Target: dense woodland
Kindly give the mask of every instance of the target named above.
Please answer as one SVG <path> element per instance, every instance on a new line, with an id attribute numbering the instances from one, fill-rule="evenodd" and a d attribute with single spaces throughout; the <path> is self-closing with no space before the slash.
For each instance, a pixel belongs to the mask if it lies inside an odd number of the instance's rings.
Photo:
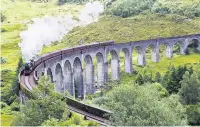
<path id="1" fill-rule="evenodd" d="M 160 63 L 153 63 L 149 64 L 145 67 L 138 66 L 133 62 L 136 70 L 131 74 L 126 74 L 122 71 L 121 81 L 111 81 L 107 83 L 105 88 L 102 88 L 101 92 L 94 95 L 87 95 L 86 103 L 110 110 L 114 112 L 110 119 L 113 125 L 139 126 L 150 125 L 148 126 L 160 125 L 200 125 L 200 52 L 196 49 L 197 45 L 191 44 L 185 56 L 178 54 L 179 49 L 175 47 L 175 57 L 171 59 L 162 58 Z M 41 79 L 38 86 L 34 90 L 33 94 L 28 102 L 20 106 L 18 94 L 19 89 L 17 77 L 20 69 L 24 64 L 17 44 L 20 40 L 19 35 L 22 30 L 27 29 L 27 26 L 21 21 L 39 16 L 48 12 L 42 11 L 35 14 L 35 10 L 31 10 L 30 6 L 34 6 L 43 5 L 45 11 L 52 6 L 59 7 L 59 11 L 52 14 L 58 15 L 65 6 L 71 9 L 66 11 L 78 12 L 75 7 L 79 8 L 90 0 L 8 0 L 3 2 L 3 7 L 5 3 L 5 8 L 1 12 L 1 19 L 2 25 L 1 34 L 3 38 L 1 46 L 2 47 L 1 66 L 1 117 L 2 125 L 27 126 L 71 126 L 75 125 L 88 126 L 99 126 L 95 122 L 85 120 L 77 114 L 70 114 L 67 108 L 64 97 L 70 94 L 62 95 L 53 91 L 54 84 L 49 83 L 45 78 Z M 198 0 L 114 0 L 100 0 L 105 6 L 105 10 L 99 22 L 90 25 L 84 28 L 76 28 L 67 35 L 61 43 L 56 42 L 52 45 L 44 48 L 43 53 L 53 51 L 59 49 L 64 46 L 68 47 L 79 44 L 81 39 L 86 43 L 96 41 L 101 41 L 113 39 L 119 42 L 123 40 L 127 41 L 148 39 L 160 35 L 164 37 L 199 33 L 200 29 L 200 1 Z M 22 6 L 27 5 L 27 8 L 15 8 L 20 11 L 15 17 L 6 7 L 12 6 L 15 2 Z M 162 31 L 157 31 L 158 27 L 164 30 Z M 148 30 L 152 34 L 149 38 Z M 161 47 L 162 54 L 165 49 Z M 123 61 L 123 57 L 121 57 L 120 61 Z M 116 23 L 115 27 L 112 23 Z M 124 68 L 122 63 L 121 68 Z M 124 31 L 129 32 L 125 34 Z M 19 22 L 15 19 L 18 18 Z"/>

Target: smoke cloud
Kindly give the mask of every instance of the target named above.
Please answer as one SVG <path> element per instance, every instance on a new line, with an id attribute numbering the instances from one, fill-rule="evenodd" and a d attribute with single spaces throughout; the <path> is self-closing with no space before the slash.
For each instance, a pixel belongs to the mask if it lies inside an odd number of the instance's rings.
<path id="1" fill-rule="evenodd" d="M 40 53 L 44 45 L 49 45 L 53 42 L 57 41 L 61 41 L 66 34 L 71 31 L 74 27 L 81 26 L 85 26 L 91 23 L 96 22 L 97 22 L 100 14 L 104 11 L 104 7 L 103 6 L 100 2 L 96 1 L 92 3 L 91 2 L 87 3 L 81 12 L 79 16 L 79 20 L 74 20 L 72 16 L 71 15 L 61 16 L 54 17 L 46 16 L 42 18 L 35 18 L 31 20 L 33 20 L 33 24 L 29 24 L 27 30 L 20 32 L 20 36 L 22 40 L 19 44 L 23 57 L 27 62 L 31 60 L 36 54 Z"/>

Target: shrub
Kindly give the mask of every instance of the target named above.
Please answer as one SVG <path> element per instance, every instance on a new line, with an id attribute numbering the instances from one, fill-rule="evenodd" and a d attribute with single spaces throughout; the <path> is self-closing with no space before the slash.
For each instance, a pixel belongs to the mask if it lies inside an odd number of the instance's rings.
<path id="1" fill-rule="evenodd" d="M 18 102 L 14 102 L 9 106 L 11 106 L 11 110 L 14 111 L 20 111 L 20 104 Z"/>
<path id="2" fill-rule="evenodd" d="M 145 83 L 150 83 L 155 82 L 153 80 L 152 73 L 147 73 L 145 70 L 143 73 L 139 73 L 136 78 L 135 82 L 140 85 L 144 84 Z"/>
<path id="3" fill-rule="evenodd" d="M 1 109 L 7 106 L 7 104 L 1 101 L 0 100 Z"/>
<path id="4" fill-rule="evenodd" d="M 6 19 L 6 17 L 2 12 L 0 13 L 1 17 L 1 22 L 4 22 Z"/>
<path id="5" fill-rule="evenodd" d="M 0 64 L 3 64 L 7 63 L 7 59 L 2 57 L 0 57 L 1 61 L 0 60 Z"/>
<path id="6" fill-rule="evenodd" d="M 49 118 L 51 119 L 45 120 L 42 124 L 42 126 L 54 126 L 58 125 L 58 121 L 60 120 L 53 118 Z"/>

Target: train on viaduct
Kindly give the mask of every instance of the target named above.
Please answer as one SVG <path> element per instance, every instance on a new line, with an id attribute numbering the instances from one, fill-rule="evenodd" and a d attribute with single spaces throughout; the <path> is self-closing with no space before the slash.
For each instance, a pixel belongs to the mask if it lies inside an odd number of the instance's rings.
<path id="1" fill-rule="evenodd" d="M 120 53 L 123 52 L 124 54 L 124 71 L 128 73 L 132 73 L 134 69 L 132 65 L 132 53 L 135 49 L 138 53 L 137 62 L 138 60 L 138 65 L 145 66 L 146 63 L 146 59 L 145 55 L 148 47 L 151 47 L 151 60 L 154 62 L 159 62 L 160 59 L 159 52 L 161 45 L 165 45 L 165 53 L 166 57 L 171 58 L 173 57 L 173 48 L 176 43 L 180 46 L 180 53 L 185 54 L 189 44 L 196 42 L 197 46 L 196 48 L 200 50 L 200 34 L 194 34 L 196 35 L 177 36 L 179 37 L 162 38 L 132 42 L 124 43 L 114 43 L 114 41 L 102 42 L 94 43 L 87 45 L 83 45 L 66 49 L 61 50 L 43 55 L 37 59 L 35 59 L 34 68 L 32 75 L 33 78 L 30 80 L 35 80 L 39 79 L 43 75 L 48 75 L 51 82 L 55 83 L 55 90 L 62 93 L 67 90 L 73 97 L 78 98 L 84 98 L 85 94 L 93 94 L 97 88 L 104 85 L 108 80 L 108 72 L 109 68 L 108 63 L 108 54 L 111 53 L 111 80 L 120 80 Z M 96 82 L 95 79 L 95 68 L 96 70 L 97 74 Z M 33 88 L 27 86 L 30 90 Z M 94 63 L 94 58 L 96 60 Z"/>

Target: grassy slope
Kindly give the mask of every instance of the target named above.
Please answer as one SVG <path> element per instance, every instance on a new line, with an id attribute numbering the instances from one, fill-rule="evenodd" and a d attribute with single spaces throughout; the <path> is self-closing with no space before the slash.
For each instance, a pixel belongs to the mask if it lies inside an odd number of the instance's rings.
<path id="1" fill-rule="evenodd" d="M 37 17 L 41 17 L 47 15 L 61 15 L 68 14 L 72 12 L 73 15 L 77 15 L 79 11 L 78 10 L 83 7 L 79 5 L 70 5 L 58 6 L 54 4 L 56 3 L 38 3 L 24 2 L 17 0 L 14 2 L 12 2 L 8 0 L 3 0 L 2 2 L 2 6 L 3 14 L 5 14 L 7 18 L 6 17 L 6 21 L 2 24 L 2 30 L 3 28 L 7 31 L 0 34 L 2 34 L 2 43 L 1 41 L 2 55 L 3 57 L 8 59 L 8 63 L 1 65 L 2 69 L 8 69 L 15 70 L 18 60 L 21 55 L 20 48 L 19 49 L 18 44 L 20 41 L 20 36 L 19 38 L 20 31 L 24 30 L 27 28 L 26 24 L 31 23 L 31 19 Z"/>
<path id="2" fill-rule="evenodd" d="M 14 116 L 12 115 L 1 115 L 0 120 L 1 118 L 1 126 L 10 126 L 12 122 L 12 121 L 14 118 Z"/>
<path id="3" fill-rule="evenodd" d="M 68 47 L 79 44 L 81 40 L 84 44 L 90 42 L 99 41 L 114 40 L 116 43 L 121 42 L 126 42 L 140 40 L 155 38 L 159 37 L 168 37 L 180 35 L 192 34 L 199 33 L 200 29 L 200 18 L 193 20 L 189 20 L 173 15 L 162 16 L 150 14 L 148 15 L 141 15 L 129 18 L 123 18 L 111 16 L 105 16 L 101 18 L 99 22 L 91 24 L 86 27 L 78 28 L 76 28 L 67 35 L 65 37 L 62 42 L 63 43 L 55 43 L 48 47 L 45 47 L 43 51 L 44 53 L 59 49 L 66 47 Z"/>
<path id="4" fill-rule="evenodd" d="M 86 43 L 96 41 L 115 40 L 115 42 L 126 42 L 130 41 L 146 39 L 155 38 L 159 36 L 166 37 L 178 35 L 191 34 L 198 33 L 200 30 L 200 19 L 190 20 L 182 20 L 181 22 L 177 22 L 174 18 L 175 17 L 170 15 L 165 17 L 161 17 L 154 15 L 140 15 L 138 16 L 124 19 L 119 17 L 107 16 L 102 17 L 99 22 L 90 25 L 86 27 L 80 28 L 76 28 L 69 34 L 65 38 L 61 43 L 54 43 L 54 45 L 50 47 L 45 47 L 43 52 L 48 52 L 66 47 L 68 47 L 79 44 L 80 40 L 82 40 Z M 5 85 L 11 84 L 11 81 L 14 75 L 14 71 L 17 65 L 18 60 L 21 55 L 20 50 L 18 46 L 18 42 L 20 42 L 20 36 L 19 38 L 20 31 L 24 30 L 28 27 L 26 25 L 31 22 L 30 19 L 36 17 L 41 17 L 45 15 L 60 15 L 70 13 L 72 12 L 73 15 L 77 15 L 79 11 L 82 6 L 78 5 L 71 5 L 57 6 L 53 3 L 36 3 L 26 2 L 15 0 L 15 2 L 11 2 L 10 0 L 2 0 L 2 9 L 7 18 L 5 22 L 2 24 L 2 28 L 7 31 L 0 34 L 2 34 L 1 44 L 2 52 L 1 56 L 8 59 L 8 63 L 1 65 L 2 70 L 7 69 L 12 70 L 10 77 L 5 75 L 6 80 Z M 162 66 L 163 64 L 168 65 L 172 61 L 177 65 L 182 63 L 182 61 L 193 62 L 198 62 L 198 55 L 193 55 L 191 56 L 178 56 L 174 59 L 170 60 L 164 60 L 159 63 L 153 63 L 149 64 L 144 68 L 149 68 L 149 70 L 153 70 L 153 68 L 158 67 L 156 71 L 163 71 L 168 68 Z M 9 125 L 13 118 L 13 116 L 7 115 L 2 115 L 1 122 L 5 125 Z M 128 77 L 126 74 L 122 74 L 122 82 L 124 81 L 131 80 L 133 76 Z M 136 70 L 141 69 L 140 67 L 134 66 Z M 6 93 L 6 90 L 1 89 Z"/>
<path id="5" fill-rule="evenodd" d="M 21 56 L 20 48 L 18 47 L 18 43 L 21 41 L 19 36 L 20 32 L 21 31 L 26 29 L 27 27 L 26 25 L 31 22 L 31 19 L 37 17 L 41 17 L 45 15 L 58 15 L 67 14 L 72 12 L 73 15 L 77 15 L 79 11 L 78 10 L 83 7 L 79 5 L 69 5 L 57 6 L 53 3 L 37 3 L 25 2 L 17 0 L 13 2 L 9 0 L 2 0 L 2 10 L 4 15 L 6 15 L 6 21 L 2 23 L 1 27 L 5 30 L 5 32 L 1 32 L 2 37 L 1 40 L 1 55 L 2 57 L 7 59 L 7 63 L 5 64 L 1 64 L 1 70 L 7 70 L 5 69 L 12 70 L 7 72 L 9 73 L 2 74 L 1 78 L 4 80 L 0 83 L 4 85 L 5 86 L 1 87 L 1 95 L 6 96 L 7 96 L 7 92 L 8 94 L 11 89 L 11 86 L 12 80 L 15 75 L 15 70 L 17 66 L 18 61 Z M 14 117 L 8 113 L 2 110 L 1 123 L 2 126 L 8 126 L 11 124 Z"/>

